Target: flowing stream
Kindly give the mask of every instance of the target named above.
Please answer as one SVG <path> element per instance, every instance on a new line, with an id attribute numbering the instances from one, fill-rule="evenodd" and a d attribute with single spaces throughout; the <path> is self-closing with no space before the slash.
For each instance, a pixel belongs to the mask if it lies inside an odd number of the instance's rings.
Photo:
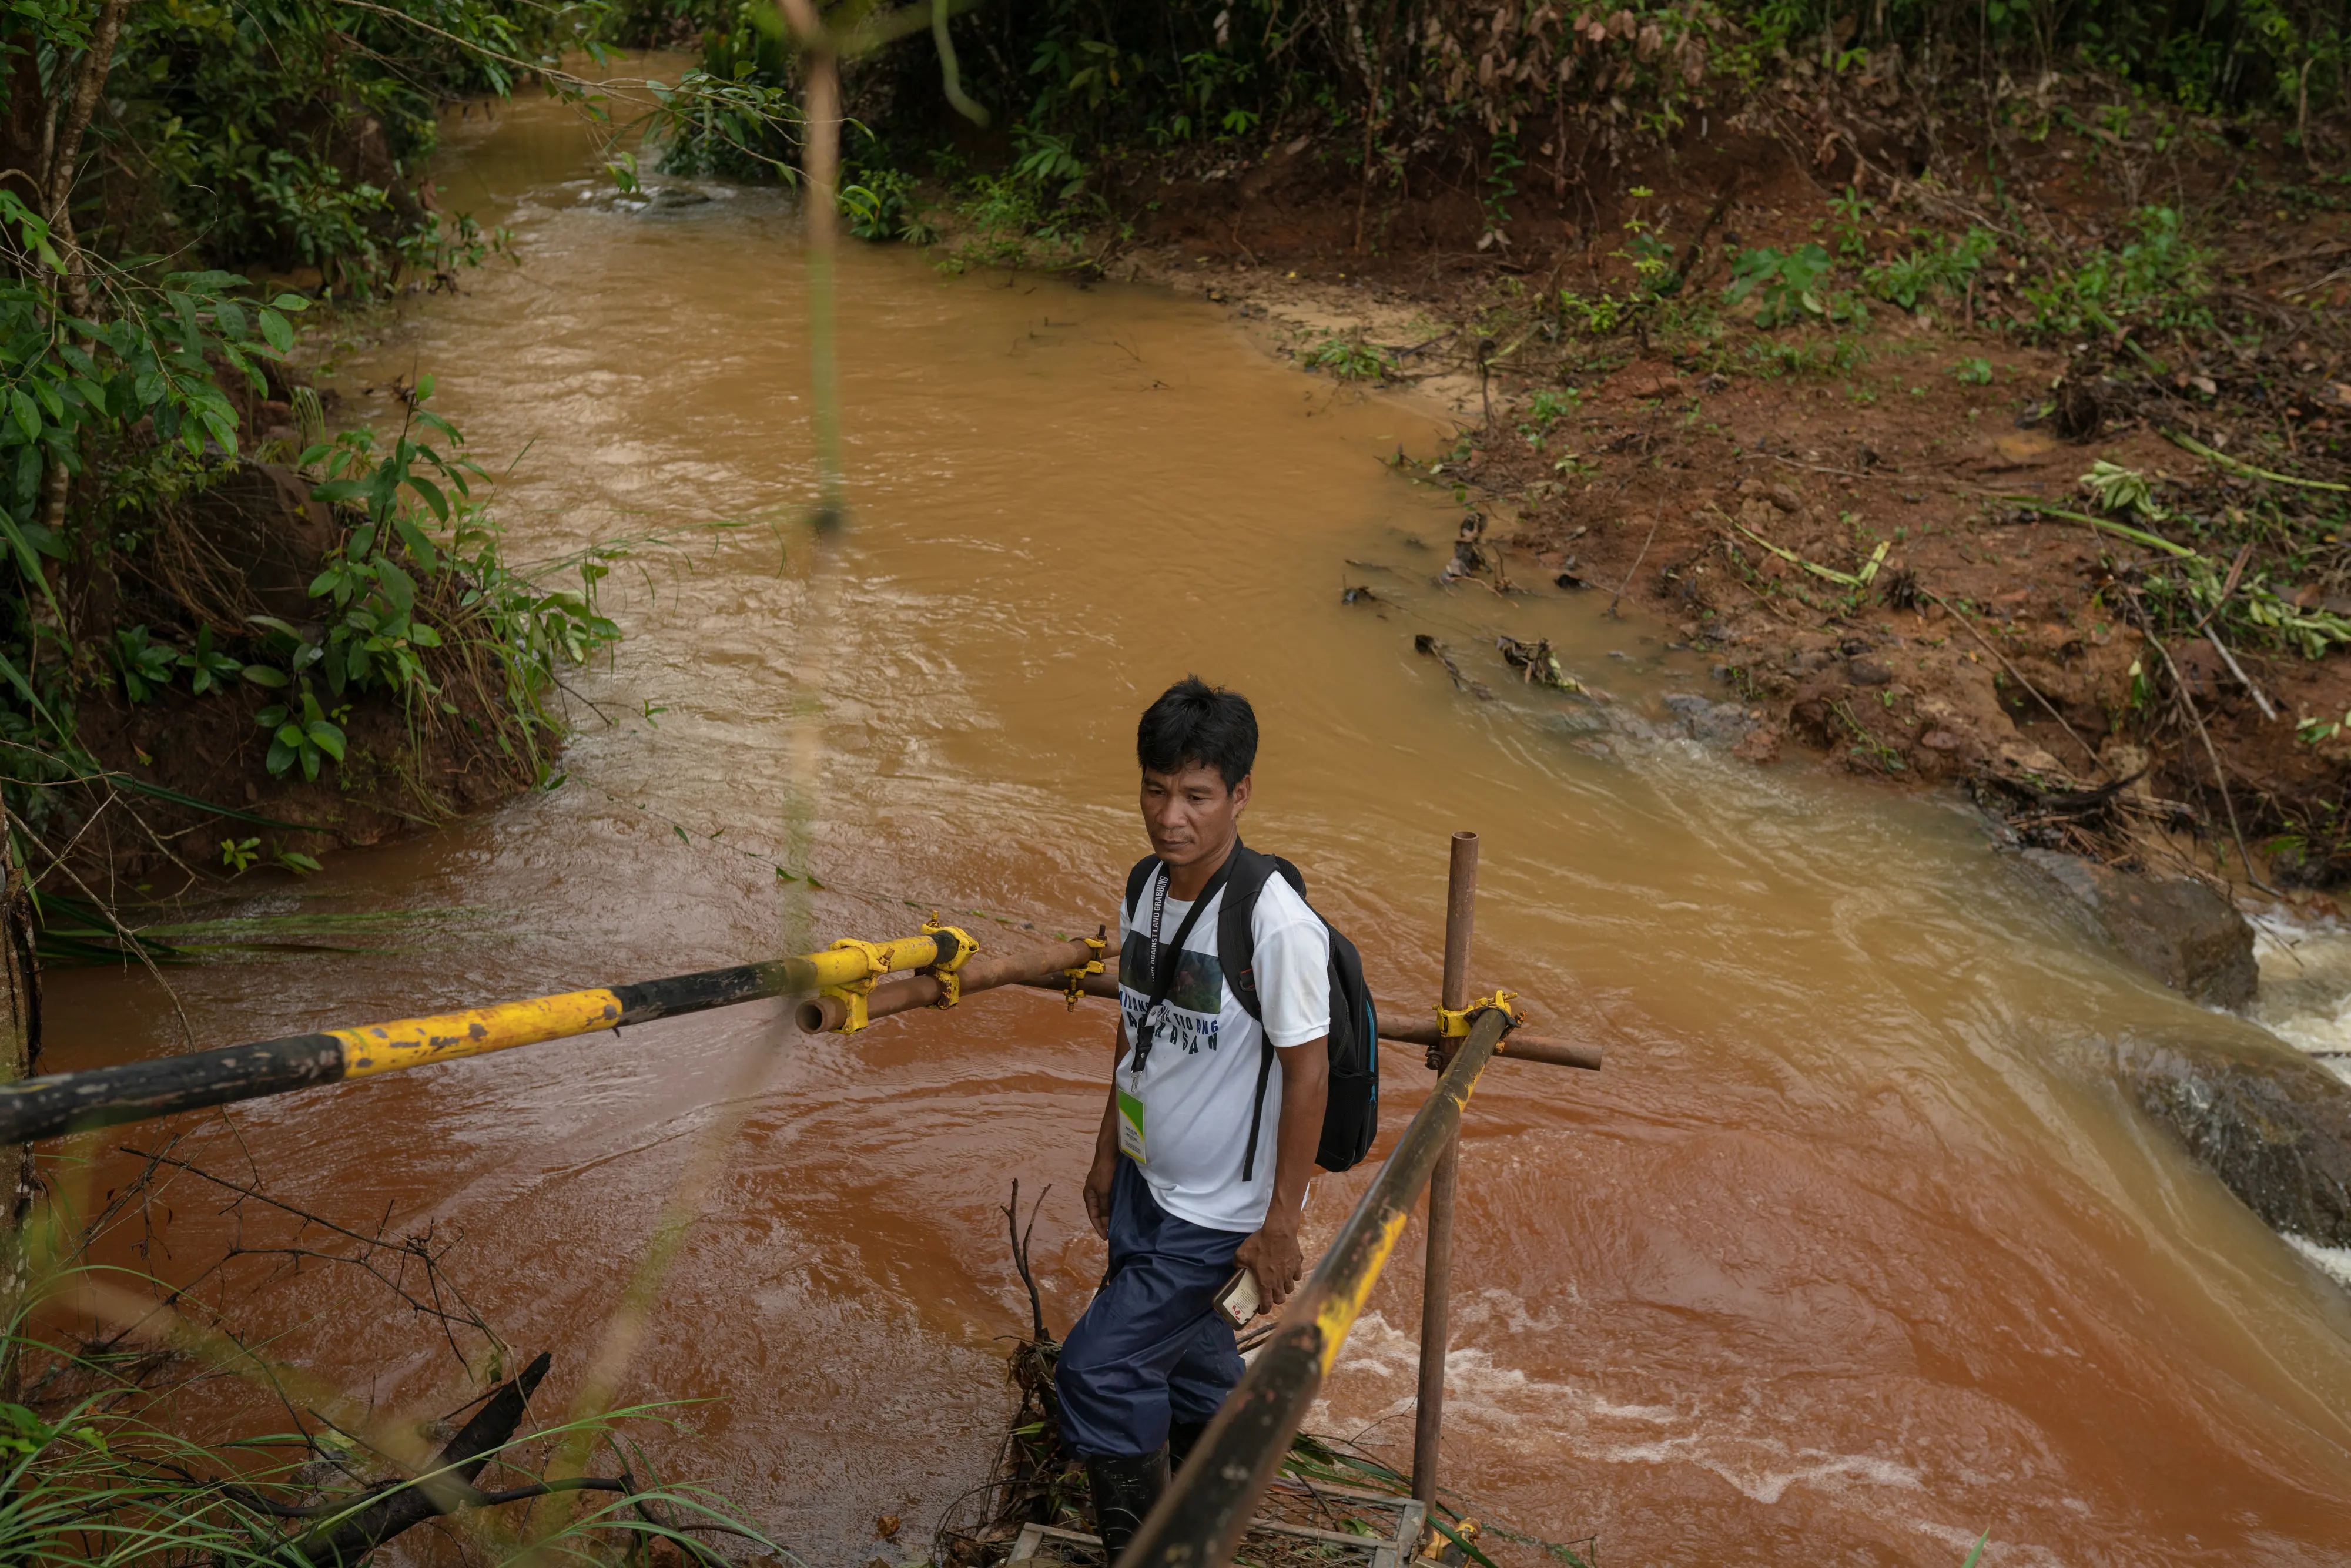
<path id="1" fill-rule="evenodd" d="M 652 535 L 606 586 L 629 640 L 571 685 L 580 729 L 559 788 L 293 881 L 256 872 L 240 911 L 417 910 L 375 950 L 170 971 L 79 970 L 50 977 L 50 1064 L 69 1067 L 738 962 L 840 936 L 904 933 L 933 907 L 987 933 L 1092 930 L 1144 844 L 1134 814 L 1132 727 L 1149 696 L 1189 671 L 1243 689 L 1265 728 L 1249 840 L 1297 859 L 1391 999 L 1433 999 L 1448 832 L 1484 835 L 1476 980 L 1520 991 L 1550 1030 L 1604 1041 L 1603 1074 L 1499 1061 L 1473 1102 L 1464 1141 L 1447 1480 L 1524 1531 L 1599 1540 L 1605 1563 L 1950 1563 L 1990 1529 L 1990 1564 L 2340 1563 L 2351 1530 L 2351 1312 L 2343 1291 L 2140 1119 L 2112 1082 L 2117 1040 L 2242 1036 L 2255 1025 L 2185 1005 L 2086 939 L 1953 802 L 1740 764 L 1676 736 L 1659 698 L 1712 688 L 1705 662 L 1593 593 L 1435 586 L 1459 512 L 1381 460 L 1450 440 L 1435 413 L 1274 363 L 1213 307 L 1146 290 L 937 269 L 925 252 L 852 246 L 841 265 L 851 528 L 813 580 L 803 279 L 790 204 L 774 193 L 681 185 L 617 200 L 578 120 L 537 101 L 452 121 L 444 201 L 513 228 L 519 266 L 493 264 L 336 356 L 346 413 L 396 423 L 390 383 L 421 369 L 487 464 L 517 559 Z M 1027 1319 L 998 1206 L 1052 1185 L 1035 1228 L 1048 1318 L 1065 1330 L 1102 1266 L 1078 1199 L 1107 1064 L 1112 1009 L 1019 991 L 812 1040 L 758 1005 L 185 1117 L 181 1152 L 346 1224 L 462 1235 L 451 1275 L 567 1397 L 708 1129 L 741 1119 L 632 1362 L 623 1397 L 709 1399 L 659 1451 L 731 1495 L 815 1565 L 916 1558 L 938 1513 L 987 1472 L 1007 1406 L 1000 1354 Z M 454 1365 L 424 1324 L 315 1269 L 270 1287 L 287 1354 L 395 1410 L 456 1404 Z M 1314 1425 L 1407 1457 L 1418 1293 L 1416 1226 L 1340 1362 Z M 1491 636 L 1547 636 L 1608 707 L 1510 682 Z M 203 1260 L 213 1205 L 184 1192 L 162 1271 Z M 1319 1180 L 1308 1227 L 1327 1239 L 1370 1174 Z M 1392 1051 L 1388 1138 L 1421 1098 L 1426 1070 Z M 1458 691 L 1414 633 L 1437 634 L 1492 700 Z M 820 891 L 778 879 L 802 833 Z"/>

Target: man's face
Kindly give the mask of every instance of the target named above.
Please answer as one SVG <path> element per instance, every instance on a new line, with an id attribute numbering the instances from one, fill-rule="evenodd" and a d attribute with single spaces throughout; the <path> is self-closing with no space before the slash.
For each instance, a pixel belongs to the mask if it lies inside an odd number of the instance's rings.
<path id="1" fill-rule="evenodd" d="M 1171 866 L 1181 867 L 1222 852 L 1236 840 L 1240 815 L 1249 798 L 1252 780 L 1247 776 L 1228 790 L 1216 768 L 1195 764 L 1170 774 L 1144 769 L 1141 785 L 1141 810 L 1147 834 L 1158 857 Z"/>

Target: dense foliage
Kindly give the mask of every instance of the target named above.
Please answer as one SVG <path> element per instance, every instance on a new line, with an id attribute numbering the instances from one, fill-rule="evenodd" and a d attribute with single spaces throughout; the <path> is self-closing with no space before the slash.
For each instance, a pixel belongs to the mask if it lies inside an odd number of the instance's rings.
<path id="1" fill-rule="evenodd" d="M 434 213 L 413 188 L 421 159 L 434 148 L 438 110 L 457 96 L 507 92 L 539 56 L 588 36 L 598 16 L 582 5 L 528 5 L 484 0 L 418 0 L 382 8 L 324 0 L 178 1 L 130 7 L 108 90 L 116 107 L 95 126 L 100 146 L 93 174 L 109 240 L 157 251 L 192 243 L 214 260 L 280 269 L 318 268 L 336 293 L 381 291 L 402 268 L 430 276 L 480 241 L 462 220 Z"/>
<path id="2" fill-rule="evenodd" d="M 2080 68 L 2115 75 L 2164 101 L 2200 114 L 2285 113 L 2301 135 L 2309 113 L 2342 105 L 2351 73 L 2351 2 L 2329 0 L 1898 0 L 1862 7 L 1827 0 L 1597 0 L 1573 6 L 1515 0 L 1178 0 L 1151 5 L 1043 0 L 1037 4 L 978 5 L 955 17 L 951 33 L 968 91 L 1029 138 L 1054 138 L 1081 159 L 1094 144 L 1171 145 L 1313 127 L 1353 131 L 1363 160 L 1405 159 L 1461 131 L 1513 138 L 1524 123 L 1570 116 L 1631 133 L 1670 131 L 1717 94 L 1755 85 L 1802 57 L 1847 69 L 1866 52 L 1892 53 L 1928 83 L 1976 83 L 2000 96 L 2002 78 L 2029 84 L 2047 70 Z M 893 51 L 865 74 L 864 118 L 911 152 L 936 144 L 944 111 L 931 52 L 914 46 Z M 767 75 L 781 68 L 766 5 L 752 3 L 703 11 L 709 69 Z"/>
<path id="3" fill-rule="evenodd" d="M 119 794 L 201 807 L 149 772 L 138 710 L 178 706 L 269 776 L 350 783 L 350 715 L 371 700 L 390 706 L 402 738 L 371 761 L 369 787 L 411 814 L 440 807 L 418 761 L 435 734 L 462 730 L 521 782 L 543 771 L 555 717 L 544 705 L 555 671 L 617 635 L 594 608 L 595 560 L 564 587 L 523 582 L 504 565 L 459 435 L 422 405 L 387 444 L 360 431 L 329 439 L 319 403 L 288 360 L 306 308 L 444 283 L 493 244 L 465 217 L 435 211 L 419 177 L 443 105 L 462 93 L 505 92 L 561 47 L 593 36 L 601 11 L 489 0 L 29 0 L 0 30 L 0 736 L 10 811 L 37 836 L 68 835 Z M 294 504 L 239 507 L 226 493 L 253 480 L 256 446 L 295 466 Z M 260 599 L 248 575 L 260 558 L 281 558 L 308 582 L 308 607 Z M 300 490 L 314 485 L 328 527 L 304 538 Z M 277 849 L 281 864 L 312 864 L 298 849 Z"/>

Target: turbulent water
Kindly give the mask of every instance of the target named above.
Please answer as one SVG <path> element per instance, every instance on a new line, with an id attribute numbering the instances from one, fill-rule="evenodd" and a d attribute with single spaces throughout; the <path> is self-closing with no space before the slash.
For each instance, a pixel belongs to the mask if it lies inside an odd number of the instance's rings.
<path id="1" fill-rule="evenodd" d="M 2351 1540 L 2351 1316 L 2342 1288 L 2140 1121 L 2110 1079 L 2116 1040 L 2240 1036 L 2257 1026 L 2185 1005 L 2092 945 L 1950 804 L 1735 763 L 1676 735 L 1658 699 L 1710 688 L 1705 664 L 1590 595 L 1434 585 L 1458 512 L 1381 461 L 1448 438 L 1427 410 L 1348 393 L 1268 361 L 1208 306 L 1133 289 L 939 269 L 911 249 L 855 248 L 841 276 L 852 528 L 823 570 L 796 520 L 812 497 L 802 282 L 791 209 L 773 193 L 679 186 L 643 203 L 609 194 L 588 132 L 544 103 L 454 123 L 444 200 L 513 228 L 517 252 L 337 356 L 346 413 L 394 420 L 390 384 L 421 368 L 489 465 L 517 558 L 725 521 L 641 545 L 606 587 L 629 640 L 568 698 L 582 727 L 559 788 L 293 883 L 254 881 L 245 911 L 428 910 L 382 951 L 202 967 L 152 977 L 92 970 L 53 977 L 51 1062 L 75 1065 L 741 961 L 809 938 L 899 934 L 933 907 L 989 932 L 1092 929 L 1137 854 L 1132 724 L 1152 694 L 1193 670 L 1249 694 L 1266 732 L 1248 836 L 1298 861 L 1390 998 L 1432 998 L 1448 832 L 1484 835 L 1476 980 L 1523 992 L 1549 1030 L 1604 1042 L 1604 1073 L 1498 1062 L 1470 1108 L 1463 1161 L 1447 1474 L 1482 1511 L 1552 1539 L 1598 1535 L 1604 1563 L 1957 1563 L 1988 1529 L 1991 1564 L 2338 1563 Z M 1109 1051 L 1109 1009 L 1000 992 L 848 1038 L 802 1039 L 776 1007 L 745 1008 L 189 1117 L 182 1148 L 342 1223 L 463 1234 L 449 1270 L 518 1349 L 550 1348 L 568 1393 L 703 1137 L 740 1119 L 622 1387 L 626 1398 L 712 1398 L 659 1453 L 731 1494 L 815 1564 L 914 1556 L 938 1512 L 985 1474 L 1006 1408 L 999 1352 L 1026 1319 L 996 1206 L 1052 1184 L 1036 1228 L 1049 1318 L 1065 1328 L 1102 1265 L 1078 1201 Z M 392 1410 L 456 1404 L 451 1360 L 416 1321 L 315 1270 L 282 1279 L 251 1309 L 293 1323 L 279 1347 Z M 1418 1277 L 1408 1257 L 1391 1269 L 1335 1372 L 1317 1427 L 1408 1453 Z M 1549 636 L 1606 708 L 1511 682 L 1491 636 Z M 171 1268 L 204 1260 L 212 1204 L 175 1198 Z M 1370 1167 L 1316 1185 L 1309 1228 L 1327 1237 Z M 2273 1006 L 2281 1027 L 2338 1030 L 2336 990 Z M 1388 1127 L 1400 1127 L 1427 1075 L 1395 1051 Z M 1442 637 L 1488 701 L 1413 649 L 1418 632 Z M 802 831 L 821 892 L 777 877 Z"/>

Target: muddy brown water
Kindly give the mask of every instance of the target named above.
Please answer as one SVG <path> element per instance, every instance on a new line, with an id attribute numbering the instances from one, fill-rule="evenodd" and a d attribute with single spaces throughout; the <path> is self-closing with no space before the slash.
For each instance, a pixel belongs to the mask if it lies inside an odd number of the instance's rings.
<path id="1" fill-rule="evenodd" d="M 1380 461 L 1447 438 L 1431 411 L 1343 393 L 1267 359 L 1212 307 L 1142 290 L 939 270 L 919 251 L 853 247 L 842 270 L 853 517 L 828 616 L 812 622 L 801 277 L 789 207 L 771 193 L 674 185 L 649 204 L 611 198 L 576 121 L 538 103 L 453 125 L 447 198 L 514 228 L 520 267 L 492 266 L 340 355 L 337 386 L 381 422 L 391 378 L 420 367 L 488 462 L 517 558 L 721 518 L 747 525 L 642 550 L 609 584 L 628 643 L 574 683 L 581 727 L 559 789 L 291 883 L 256 873 L 238 912 L 421 911 L 371 953 L 204 964 L 168 977 L 202 1045 L 744 961 L 818 934 L 889 935 L 935 906 L 986 932 L 1092 928 L 1135 855 L 1131 726 L 1146 697 L 1188 670 L 1240 686 L 1266 730 L 1249 838 L 1297 858 L 1393 998 L 1433 994 L 1448 831 L 1485 836 L 1477 979 L 1523 992 L 1550 1028 L 1605 1042 L 1604 1075 L 1498 1063 L 1471 1106 L 1463 1166 L 1447 1479 L 1523 1530 L 1600 1540 L 1604 1563 L 1957 1563 L 1987 1529 L 1992 1563 L 2336 1563 L 2351 1537 L 2351 1313 L 2341 1292 L 2131 1113 L 2105 1070 L 2116 1040 L 2234 1036 L 2254 1026 L 2183 1005 L 2085 942 L 1954 805 L 1735 763 L 1672 735 L 1510 684 L 1482 634 L 1545 635 L 1636 720 L 1666 692 L 1708 690 L 1706 664 L 1587 595 L 1435 587 L 1455 507 Z M 1006 1406 L 998 1355 L 1024 1320 L 996 1205 L 1053 1184 L 1036 1228 L 1050 1319 L 1067 1327 L 1102 1260 L 1078 1203 L 1112 1029 L 1108 1008 L 1004 993 L 847 1038 L 802 1039 L 770 1005 L 678 1020 L 183 1119 L 183 1149 L 340 1221 L 463 1235 L 449 1268 L 518 1348 L 552 1348 L 567 1392 L 706 1127 L 745 1117 L 624 1384 L 625 1397 L 713 1399 L 658 1448 L 822 1564 L 914 1558 L 941 1509 L 984 1475 Z M 415 1322 L 317 1270 L 280 1281 L 244 1310 L 288 1330 L 278 1348 L 392 1411 L 455 1404 L 450 1359 Z M 1419 1272 L 1403 1257 L 1376 1291 L 1314 1425 L 1407 1454 Z M 182 1025 L 155 981 L 88 969 L 51 977 L 52 1062 L 77 1066 L 182 1049 Z M 793 841 L 794 712 L 821 705 L 811 910 L 774 873 Z M 167 1273 L 218 1242 L 211 1203 L 176 1188 Z M 1316 1184 L 1309 1228 L 1327 1237 L 1369 1169 Z M 1465 696 L 1411 642 L 1440 634 L 1495 698 Z M 1391 1052 L 1391 1137 L 1427 1075 Z M 1341 604 L 1342 580 L 1373 584 L 1387 605 Z"/>

